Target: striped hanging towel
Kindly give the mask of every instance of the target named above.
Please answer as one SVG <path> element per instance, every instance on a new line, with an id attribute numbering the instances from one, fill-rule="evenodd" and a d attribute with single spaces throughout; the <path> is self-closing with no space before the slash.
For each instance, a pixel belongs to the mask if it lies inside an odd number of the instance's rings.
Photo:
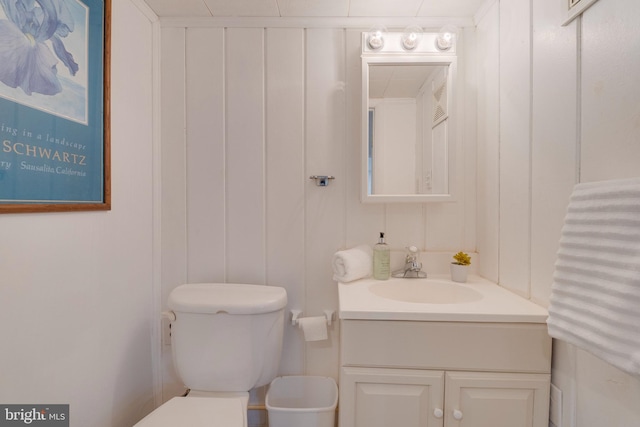
<path id="1" fill-rule="evenodd" d="M 622 180 L 577 184 L 573 190 L 563 228 L 555 268 L 547 323 L 550 336 L 570 343 L 587 351 L 629 374 L 640 377 L 640 178 Z"/>

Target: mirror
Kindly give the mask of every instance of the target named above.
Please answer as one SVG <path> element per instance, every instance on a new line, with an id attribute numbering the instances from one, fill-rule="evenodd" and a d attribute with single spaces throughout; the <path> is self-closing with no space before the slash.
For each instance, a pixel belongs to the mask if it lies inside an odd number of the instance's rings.
<path id="1" fill-rule="evenodd" d="M 367 202 L 412 202 L 453 201 L 455 154 L 453 99 L 456 65 L 455 54 L 438 52 L 422 55 L 413 52 L 388 54 L 367 52 L 363 43 L 363 84 L 362 201 Z"/>

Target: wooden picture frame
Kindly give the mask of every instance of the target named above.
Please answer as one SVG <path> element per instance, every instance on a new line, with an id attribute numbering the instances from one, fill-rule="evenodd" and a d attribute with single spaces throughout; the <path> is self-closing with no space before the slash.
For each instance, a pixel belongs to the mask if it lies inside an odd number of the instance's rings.
<path id="1" fill-rule="evenodd" d="M 82 211 L 111 209 L 110 152 L 110 74 L 111 0 L 52 0 L 52 2 L 34 2 L 27 9 L 12 8 L 12 3 L 0 6 L 0 45 L 11 47 L 0 51 L 0 213 Z"/>
<path id="2" fill-rule="evenodd" d="M 567 25 L 580 15 L 588 8 L 594 4 L 598 0 L 560 0 L 561 11 L 563 20 L 562 27 Z"/>

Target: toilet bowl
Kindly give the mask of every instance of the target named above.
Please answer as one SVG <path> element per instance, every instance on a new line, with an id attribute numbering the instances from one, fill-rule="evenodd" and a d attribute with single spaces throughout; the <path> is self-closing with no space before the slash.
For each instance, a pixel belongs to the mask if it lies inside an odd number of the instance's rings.
<path id="1" fill-rule="evenodd" d="M 186 397 L 175 397 L 162 405 L 133 427 L 166 427 L 175 425 L 194 427 L 246 427 L 249 390 L 268 384 L 276 377 L 281 353 L 284 325 L 284 311 L 287 301 L 285 288 L 244 284 L 205 283 L 181 285 L 172 291 L 168 300 L 169 314 L 171 321 L 171 339 L 173 362 L 177 374 L 190 391 Z"/>

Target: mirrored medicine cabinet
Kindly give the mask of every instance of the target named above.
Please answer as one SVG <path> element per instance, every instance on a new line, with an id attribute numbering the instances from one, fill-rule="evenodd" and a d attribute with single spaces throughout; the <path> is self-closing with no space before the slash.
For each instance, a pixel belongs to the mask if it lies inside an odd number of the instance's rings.
<path id="1" fill-rule="evenodd" d="M 419 45 L 410 51 L 402 47 L 402 33 L 385 33 L 383 46 L 373 49 L 368 42 L 368 33 L 362 33 L 362 201 L 386 203 L 399 202 L 445 202 L 454 200 L 455 149 L 456 145 L 454 96 L 457 58 L 455 52 L 455 43 L 445 50 L 439 48 L 437 42 L 438 33 L 423 33 Z"/>

